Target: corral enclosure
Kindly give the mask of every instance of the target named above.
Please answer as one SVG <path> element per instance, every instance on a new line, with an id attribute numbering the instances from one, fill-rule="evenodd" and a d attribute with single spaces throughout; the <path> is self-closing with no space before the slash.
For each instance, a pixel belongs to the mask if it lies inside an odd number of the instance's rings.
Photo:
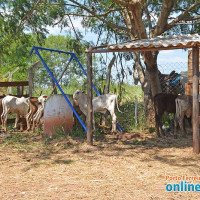
<path id="1" fill-rule="evenodd" d="M 93 141 L 93 146 L 87 146 L 85 142 L 86 138 L 85 130 L 79 129 L 73 130 L 70 134 L 66 134 L 66 130 L 55 130 L 57 124 L 64 128 L 63 120 L 66 113 L 59 115 L 60 121 L 55 123 L 57 113 L 61 113 L 65 110 L 64 102 L 61 104 L 60 95 L 51 96 L 46 105 L 46 109 L 49 108 L 44 118 L 44 132 L 52 136 L 51 138 L 43 137 L 43 133 L 38 130 L 34 133 L 30 132 L 26 132 L 22 133 L 10 131 L 2 136 L 0 140 L 0 151 L 3 177 L 1 177 L 2 187 L 1 195 L 3 199 L 43 199 L 64 199 L 68 198 L 73 199 L 175 199 L 198 199 L 198 193 L 170 193 L 166 191 L 166 185 L 170 181 L 166 177 L 186 176 L 191 177 L 199 173 L 198 154 L 195 158 L 192 152 L 192 136 L 188 134 L 187 138 L 178 137 L 178 141 L 170 134 L 162 138 L 157 138 L 153 129 L 146 129 L 144 118 L 143 94 L 140 85 L 138 86 L 118 82 L 111 85 L 110 91 L 117 93 L 121 88 L 120 106 L 124 113 L 117 113 L 118 121 L 125 133 L 110 134 L 110 129 L 106 128 L 98 127 L 94 135 Z M 84 87 L 84 80 L 81 78 L 72 86 L 61 82 L 66 94 L 69 88 L 72 93 L 78 87 Z M 177 80 L 177 74 L 173 79 L 169 79 L 169 74 L 164 72 L 170 69 L 170 63 L 166 68 L 159 66 L 159 68 L 167 79 L 164 79 L 168 89 L 172 81 Z M 50 86 L 51 80 L 46 84 L 44 80 L 43 87 L 35 86 L 44 92 L 51 93 L 54 85 Z M 180 66 L 179 70 L 176 66 L 176 72 L 184 74 L 188 70 Z M 138 116 L 135 115 L 136 104 L 135 100 L 137 96 L 137 102 Z M 67 122 L 71 121 L 72 116 L 69 112 L 70 118 Z M 59 105 L 51 106 L 57 102 L 60 103 Z M 48 129 L 45 128 L 45 119 L 47 124 Z M 175 181 L 171 181 L 171 183 L 178 183 Z M 6 170 L 11 167 L 10 171 Z M 138 120 L 137 124 L 135 116 Z"/>
<path id="2" fill-rule="evenodd" d="M 56 1 L 24 1 L 18 0 L 12 1 L 6 0 L 0 2 L 0 84 L 28 81 L 28 86 L 19 85 L 13 89 L 5 87 L 0 92 L 0 96 L 9 93 L 20 96 L 25 95 L 31 97 L 27 99 L 22 98 L 22 104 L 14 97 L 0 99 L 0 110 L 3 127 L 0 132 L 0 200 L 27 200 L 31 199 L 52 200 L 80 199 L 91 200 L 136 200 L 162 200 L 199 199 L 200 181 L 200 175 L 199 98 L 199 77 L 200 17 L 200 0 L 178 1 L 113 0 L 99 1 L 62 0 Z M 112 117 L 107 117 L 106 122 L 100 113 L 93 114 L 93 96 L 110 93 L 116 94 L 121 112 L 110 110 Z M 173 135 L 173 122 L 182 119 L 183 113 L 178 104 L 179 100 L 187 105 L 192 117 L 193 126 L 184 138 L 182 134 Z M 155 133 L 154 113 L 156 120 L 158 115 L 155 111 L 168 104 L 173 107 L 172 115 L 165 115 L 160 126 L 162 137 Z M 7 114 L 13 118 L 24 110 L 24 121 L 26 117 L 27 130 L 20 132 L 11 125 L 6 126 Z M 190 51 L 188 62 L 178 63 L 181 59 L 174 57 L 174 50 L 179 49 L 185 51 L 192 49 L 192 58 Z M 85 91 L 85 102 L 72 100 L 72 94 L 78 89 Z M 115 115 L 116 113 L 118 130 L 113 135 L 111 131 L 111 124 L 115 129 Z M 172 102 L 169 98 L 164 98 L 157 104 L 155 98 L 160 95 L 166 97 L 174 97 Z M 175 98 L 180 94 L 189 94 L 193 97 Z M 76 116 L 80 123 L 75 123 L 71 109 Z M 109 106 L 99 101 L 97 105 L 104 107 Z M 161 63 L 159 57 L 162 53 L 165 61 Z M 17 100 L 5 102 L 8 98 Z M 86 71 L 79 68 L 81 63 Z M 176 111 L 176 119 L 172 116 Z M 188 188 L 193 191 L 184 192 Z M 87 72 L 87 78 L 83 75 Z M 166 94 L 157 94 L 161 92 Z"/>
<path id="3" fill-rule="evenodd" d="M 51 199 L 58 198 L 63 200 L 67 198 L 74 199 L 161 199 L 198 199 L 198 193 L 167 193 L 165 188 L 167 183 L 166 176 L 181 176 L 186 174 L 189 177 L 199 173 L 199 156 L 194 157 L 192 153 L 192 136 L 188 134 L 187 138 L 180 138 L 176 140 L 170 135 L 164 138 L 157 138 L 154 132 L 149 134 L 150 130 L 145 130 L 145 126 L 139 131 L 137 126 L 133 127 L 134 119 L 134 106 L 132 95 L 138 96 L 140 109 L 138 112 L 143 112 L 143 95 L 140 86 L 135 86 L 125 85 L 124 95 L 122 95 L 121 107 L 125 113 L 123 114 L 118 113 L 119 122 L 125 131 L 125 134 L 110 135 L 109 130 L 98 129 L 95 135 L 93 147 L 89 147 L 84 143 L 86 135 L 80 129 L 77 137 L 75 132 L 71 135 L 64 135 L 58 131 L 52 139 L 44 139 L 40 132 L 36 133 L 22 133 L 11 132 L 0 140 L 2 172 L 5 176 L 2 177 L 2 198 L 27 199 L 39 199 L 43 198 Z M 169 69 L 170 63 L 165 67 L 159 67 L 163 73 Z M 176 71 L 185 72 L 185 68 L 181 67 Z M 18 184 L 7 190 L 13 182 Z M 144 121 L 144 116 L 139 114 L 140 119 Z M 52 87 L 46 89 L 52 92 Z M 13 168 L 8 173 L 7 168 Z M 184 151 L 184 159 L 182 156 Z"/>

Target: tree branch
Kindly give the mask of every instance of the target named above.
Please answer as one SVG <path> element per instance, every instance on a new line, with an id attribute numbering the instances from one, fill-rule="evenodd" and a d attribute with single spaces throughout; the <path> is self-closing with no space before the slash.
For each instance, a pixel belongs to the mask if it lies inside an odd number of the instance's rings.
<path id="1" fill-rule="evenodd" d="M 54 26 L 58 24 L 64 19 L 65 15 L 65 13 L 57 22 L 52 25 Z"/>
<path id="2" fill-rule="evenodd" d="M 200 15 L 196 15 L 198 16 L 190 17 L 192 16 L 185 18 L 184 17 L 184 21 L 191 21 L 195 20 L 200 19 Z"/>
<path id="3" fill-rule="evenodd" d="M 114 2 L 119 5 L 126 7 L 127 7 L 131 4 L 124 2 L 126 1 L 118 0 L 111 0 Z"/>
<path id="4" fill-rule="evenodd" d="M 175 19 L 170 23 L 166 26 L 165 31 L 168 30 L 173 27 L 176 26 L 177 23 L 183 20 L 187 19 L 187 14 L 192 10 L 198 6 L 200 5 L 200 2 L 196 2 L 198 3 L 193 4 L 187 9 L 182 13 Z"/>
<path id="5" fill-rule="evenodd" d="M 165 31 L 165 28 L 167 24 L 168 18 L 172 9 L 175 4 L 176 4 L 177 0 L 163 0 L 163 3 L 161 11 L 159 15 L 158 21 L 154 31 L 154 36 L 158 36 L 159 35 Z"/>
<path id="6" fill-rule="evenodd" d="M 84 10 L 91 14 L 95 17 L 103 22 L 108 25 L 115 29 L 118 29 L 123 30 L 127 32 L 131 32 L 130 31 L 129 29 L 125 27 L 119 26 L 110 22 L 109 22 L 97 14 L 95 13 L 97 12 L 92 11 L 85 6 L 73 0 L 68 0 L 71 1 L 73 3 L 77 5 Z"/>
<path id="7" fill-rule="evenodd" d="M 67 6 L 78 7 L 74 5 L 73 4 L 63 3 L 46 3 L 40 2 L 39 5 L 43 5 L 56 6 Z M 30 4 L 34 4 L 36 3 L 32 3 Z"/>
<path id="8" fill-rule="evenodd" d="M 68 15 L 70 22 L 72 26 L 74 32 L 76 36 L 76 38 L 79 42 L 80 40 L 81 39 L 77 36 L 79 35 L 77 34 L 74 26 L 70 16 Z"/>
<path id="9" fill-rule="evenodd" d="M 84 14 L 72 13 L 66 13 L 63 15 L 71 15 L 75 16 L 88 17 L 96 17 L 97 13 L 96 15 L 90 15 L 92 14 L 88 15 Z M 102 14 L 98 14 L 99 17 L 105 17 L 109 14 L 115 11 L 119 11 L 122 9 L 114 9 L 110 10 Z"/>
<path id="10" fill-rule="evenodd" d="M 181 23 L 176 23 L 176 25 L 193 25 L 200 24 L 200 21 L 196 21 L 198 22 L 190 22 L 192 23 L 188 22 L 184 22 L 186 23 L 182 22 L 183 23 L 179 22 Z"/>
<path id="11" fill-rule="evenodd" d="M 18 32 L 21 28 L 25 22 L 26 18 L 28 20 L 33 13 L 36 9 L 36 8 L 41 2 L 41 0 L 39 0 L 39 1 L 34 3 L 34 7 L 29 11 L 28 11 L 24 17 L 22 19 L 16 31 L 18 34 Z"/>
<path id="12" fill-rule="evenodd" d="M 147 7 L 148 7 L 148 4 L 145 4 L 147 5 L 143 5 L 145 6 L 143 7 L 146 14 L 149 27 L 149 35 L 151 32 L 152 28 L 152 24 L 150 14 Z M 151 37 L 151 36 L 150 35 L 150 37 Z"/>

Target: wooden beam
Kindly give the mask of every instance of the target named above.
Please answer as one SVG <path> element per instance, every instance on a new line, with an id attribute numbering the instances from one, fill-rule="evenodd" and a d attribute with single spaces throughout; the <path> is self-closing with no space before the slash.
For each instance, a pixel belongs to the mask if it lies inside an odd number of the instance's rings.
<path id="1" fill-rule="evenodd" d="M 87 53 L 87 144 L 89 145 L 93 145 L 93 114 L 92 97 L 92 53 Z"/>
<path id="2" fill-rule="evenodd" d="M 192 61 L 193 65 L 193 152 L 197 154 L 199 153 L 199 119 L 198 121 L 199 113 L 199 47 L 193 47 L 192 51 L 193 57 Z"/>
<path id="3" fill-rule="evenodd" d="M 29 84 L 29 82 L 27 81 L 18 81 L 16 82 L 0 82 L 0 87 L 7 87 L 12 86 L 10 87 L 15 86 L 28 86 Z"/>

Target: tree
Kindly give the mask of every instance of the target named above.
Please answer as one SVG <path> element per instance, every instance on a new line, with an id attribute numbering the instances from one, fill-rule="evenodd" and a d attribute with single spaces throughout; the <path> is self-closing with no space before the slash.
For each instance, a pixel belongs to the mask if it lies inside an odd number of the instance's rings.
<path id="1" fill-rule="evenodd" d="M 69 16 L 83 17 L 82 23 L 87 28 L 92 27 L 91 30 L 99 34 L 99 37 L 105 37 L 104 42 L 108 42 L 110 37 L 117 36 L 118 42 L 128 40 L 152 38 L 160 35 L 164 33 L 169 34 L 176 34 L 194 32 L 199 23 L 200 16 L 199 11 L 199 7 L 200 3 L 199 0 L 186 0 L 182 1 L 176 0 L 129 0 L 125 1 L 119 0 L 108 0 L 104 1 L 86 0 L 82 2 L 77 0 L 68 0 L 67 3 L 62 3 L 65 8 L 65 13 L 59 21 L 60 23 L 70 19 Z M 140 80 L 144 93 L 145 102 L 148 119 L 152 118 L 149 111 L 152 107 L 152 97 L 157 93 L 161 92 L 160 81 L 159 83 L 157 61 L 158 52 L 143 52 L 141 55 L 144 61 L 146 68 L 141 65 L 141 60 L 140 53 L 132 53 L 135 63 L 134 65 L 140 76 Z M 42 5 L 58 5 L 53 3 L 42 3 Z M 102 32 L 106 32 L 109 34 L 102 34 Z"/>
<path id="2" fill-rule="evenodd" d="M 20 1 L 22 0 L 9 1 L 11 0 L 0 0 L 0 55 L 0 59 L 1 75 L 8 70 L 11 70 L 19 66 L 20 70 L 16 74 L 14 77 L 23 80 L 27 80 L 24 76 L 30 60 L 28 55 L 32 45 L 37 41 L 41 44 L 44 40 L 48 32 L 47 27 L 53 25 L 55 20 L 60 17 L 64 14 L 64 9 L 60 6 L 54 6 L 52 7 L 40 5 L 43 0 L 32 1 L 26 0 Z M 30 32 L 34 33 L 36 37 L 36 41 L 30 34 Z M 58 1 L 59 3 L 64 1 Z"/>

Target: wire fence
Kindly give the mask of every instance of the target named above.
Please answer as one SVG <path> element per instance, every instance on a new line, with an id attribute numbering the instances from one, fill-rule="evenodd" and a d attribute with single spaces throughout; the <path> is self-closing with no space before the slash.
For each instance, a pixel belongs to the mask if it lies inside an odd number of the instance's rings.
<path id="1" fill-rule="evenodd" d="M 159 77 L 161 85 L 162 91 L 163 93 L 178 94 L 184 94 L 185 92 L 185 84 L 187 81 L 187 63 L 180 63 L 176 62 L 178 63 L 167 63 L 160 65 L 158 65 L 159 73 Z"/>
<path id="2" fill-rule="evenodd" d="M 163 63 L 158 65 L 160 83 L 161 83 L 162 92 L 166 93 L 179 94 L 184 94 L 185 92 L 185 84 L 187 81 L 187 72 L 188 68 L 187 63 L 181 62 L 178 62 L 174 63 Z M 112 68 L 111 79 L 114 82 L 118 83 L 123 81 L 123 83 L 127 83 L 131 85 L 140 85 L 138 76 L 137 71 L 132 72 L 132 71 L 129 66 L 124 66 L 123 70 L 123 74 L 120 68 L 115 68 L 117 67 Z"/>
<path id="3" fill-rule="evenodd" d="M 160 82 L 161 84 L 162 92 L 166 93 L 179 94 L 184 94 L 185 92 L 185 84 L 187 81 L 187 72 L 188 68 L 187 63 L 179 62 L 175 62 L 177 63 L 163 63 L 158 65 Z M 117 85 L 122 82 L 131 86 L 137 85 L 140 86 L 139 78 L 138 75 L 135 75 L 135 71 L 133 71 L 133 66 L 129 65 L 124 65 L 122 70 L 121 65 L 117 66 L 113 66 L 111 72 L 111 84 L 116 84 Z M 72 86 L 71 79 L 74 83 L 73 86 L 80 89 L 82 85 L 86 84 L 86 80 L 85 76 L 78 75 L 74 75 L 77 73 L 73 73 L 72 77 L 68 76 L 69 75 L 67 71 L 66 73 L 68 74 L 64 79 L 65 81 L 61 82 L 61 86 L 64 83 L 65 86 L 70 85 L 70 88 L 66 88 L 68 92 L 72 92 L 74 91 L 69 90 Z M 48 90 L 51 85 L 51 80 L 48 76 L 48 74 L 44 76 L 46 72 L 41 71 L 38 70 L 35 74 L 40 73 L 41 75 L 36 75 L 37 79 L 35 82 L 35 86 L 34 90 L 38 89 L 39 90 Z M 95 71 L 99 72 L 94 74 L 97 78 L 95 81 L 95 83 L 97 87 L 101 87 L 105 84 L 106 76 L 106 69 L 102 69 L 102 70 L 99 69 Z M 46 78 L 42 78 L 42 82 L 39 80 L 41 76 Z M 67 80 L 69 80 L 69 83 L 65 84 L 66 81 Z M 47 85 L 43 86 L 43 82 Z M 38 91 L 34 92 L 37 93 L 41 93 Z M 48 79 L 48 83 L 47 80 L 45 80 Z"/>

